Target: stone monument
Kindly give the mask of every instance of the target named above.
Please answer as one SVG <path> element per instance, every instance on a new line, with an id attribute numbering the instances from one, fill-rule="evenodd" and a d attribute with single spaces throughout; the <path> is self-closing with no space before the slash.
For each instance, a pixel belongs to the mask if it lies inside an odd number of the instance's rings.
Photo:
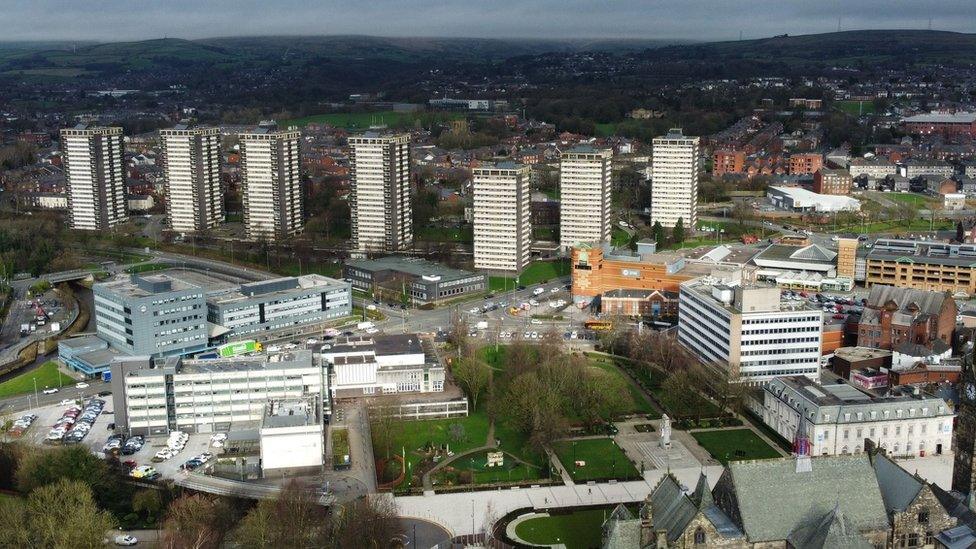
<path id="1" fill-rule="evenodd" d="M 667 414 L 663 414 L 661 419 L 660 426 L 661 439 L 660 440 L 660 447 L 664 449 L 671 449 L 671 420 Z"/>

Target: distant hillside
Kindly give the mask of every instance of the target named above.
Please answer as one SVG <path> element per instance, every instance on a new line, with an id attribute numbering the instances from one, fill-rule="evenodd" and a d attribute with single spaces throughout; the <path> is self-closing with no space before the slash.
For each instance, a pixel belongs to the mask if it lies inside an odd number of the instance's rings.
<path id="1" fill-rule="evenodd" d="M 200 40 L 165 39 L 80 45 L 57 42 L 34 43 L 24 42 L 0 42 L 0 73 L 63 75 L 74 76 L 85 74 L 130 71 L 148 71 L 164 67 L 176 68 L 197 65 L 214 65 L 220 68 L 240 67 L 252 69 L 264 63 L 325 59 L 332 60 L 379 60 L 410 64 L 434 60 L 441 62 L 471 62 L 500 61 L 511 57 L 552 52 L 568 52 L 594 50 L 613 51 L 634 51 L 676 43 L 672 41 L 638 40 L 589 40 L 585 41 L 468 39 L 462 38 L 390 38 L 366 36 L 220 37 Z"/>
<path id="2" fill-rule="evenodd" d="M 943 31 L 915 30 L 856 30 L 831 33 L 792 36 L 786 35 L 753 40 L 717 42 L 664 47 L 654 51 L 652 55 L 667 56 L 677 58 L 722 58 L 764 61 L 790 62 L 795 61 L 839 64 L 855 61 L 865 61 L 901 59 L 916 63 L 933 62 L 968 63 L 976 58 L 976 35 Z"/>

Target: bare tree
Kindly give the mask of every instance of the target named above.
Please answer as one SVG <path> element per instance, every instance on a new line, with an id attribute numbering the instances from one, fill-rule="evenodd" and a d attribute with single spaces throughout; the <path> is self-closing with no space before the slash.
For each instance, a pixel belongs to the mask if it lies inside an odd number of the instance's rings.
<path id="1" fill-rule="evenodd" d="M 60 481 L 37 488 L 28 497 L 26 503 L 18 500 L 6 500 L 0 504 L 0 546 L 9 547 L 100 548 L 106 532 L 114 527 L 115 522 L 110 513 L 99 509 L 94 500 L 91 489 L 81 481 L 62 479 Z"/>
<path id="2" fill-rule="evenodd" d="M 385 399 L 382 403 L 378 400 L 372 400 L 367 410 L 370 429 L 370 433 L 375 447 L 382 450 L 384 458 L 389 459 L 393 452 L 399 450 L 393 447 L 396 441 L 400 423 L 397 410 L 399 406 L 399 399 L 395 398 Z"/>
<path id="3" fill-rule="evenodd" d="M 395 504 L 391 498 L 381 495 L 357 499 L 334 510 L 331 522 L 331 540 L 328 547 L 338 549 L 354 547 L 377 549 L 389 547 L 395 536 L 400 533 Z"/>
<path id="4" fill-rule="evenodd" d="M 448 340 L 457 349 L 457 357 L 459 358 L 467 354 L 468 350 L 468 342 L 469 326 L 466 320 L 456 306 L 451 316 L 448 336 Z"/>
<path id="5" fill-rule="evenodd" d="M 304 484 L 297 480 L 292 480 L 285 485 L 275 499 L 261 501 L 242 519 L 233 536 L 236 543 L 241 547 L 254 549 L 276 547 L 321 547 L 326 545 L 328 540 L 327 511 L 318 501 L 318 495 L 312 486 Z"/>
<path id="6" fill-rule="evenodd" d="M 493 374 L 492 368 L 486 362 L 474 357 L 467 357 L 456 360 L 452 368 L 452 373 L 455 379 L 464 389 L 471 402 L 472 410 L 478 410 L 478 399 L 491 383 Z"/>
<path id="7" fill-rule="evenodd" d="M 183 496 L 172 502 L 167 511 L 162 538 L 162 546 L 167 549 L 210 549 L 219 547 L 223 541 L 230 522 L 230 513 L 224 500 L 196 494 Z"/>

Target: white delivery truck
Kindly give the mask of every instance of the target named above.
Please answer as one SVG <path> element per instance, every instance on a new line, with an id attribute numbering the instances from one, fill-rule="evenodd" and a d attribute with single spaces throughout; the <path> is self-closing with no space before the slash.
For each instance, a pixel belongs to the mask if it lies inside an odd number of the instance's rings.
<path id="1" fill-rule="evenodd" d="M 374 323 L 371 321 L 363 321 L 365 322 L 360 322 L 357 324 L 357 328 L 361 330 L 365 330 L 370 329 L 375 327 Z"/>
<path id="2" fill-rule="evenodd" d="M 480 321 L 476 324 L 476 328 L 480 330 L 484 330 L 488 328 L 488 322 L 486 321 Z"/>

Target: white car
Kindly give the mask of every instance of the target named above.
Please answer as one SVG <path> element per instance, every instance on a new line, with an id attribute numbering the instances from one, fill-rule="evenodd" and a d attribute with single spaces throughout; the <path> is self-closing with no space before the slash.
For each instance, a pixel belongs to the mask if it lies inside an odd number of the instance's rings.
<path id="1" fill-rule="evenodd" d="M 84 382 L 80 382 L 76 384 L 75 387 L 79 389 L 84 389 L 89 387 L 89 384 L 88 384 Z"/>
<path id="2" fill-rule="evenodd" d="M 375 328 L 369 328 L 364 331 L 368 334 L 373 334 L 379 332 L 379 329 Z"/>
<path id="3" fill-rule="evenodd" d="M 539 319 L 531 319 L 530 323 L 533 324 L 542 324 L 542 321 Z"/>
<path id="4" fill-rule="evenodd" d="M 58 392 L 58 389 L 56 388 L 47 388 L 49 389 L 45 389 L 41 392 L 44 394 L 54 394 Z"/>
<path id="5" fill-rule="evenodd" d="M 63 399 L 57 404 L 64 406 L 74 404 L 74 400 L 70 399 Z"/>
<path id="6" fill-rule="evenodd" d="M 531 338 L 536 339 L 540 338 L 538 332 L 532 332 L 531 334 Z"/>
<path id="7" fill-rule="evenodd" d="M 558 293 L 560 290 L 560 288 L 558 287 L 554 287 L 550 289 L 550 293 Z"/>
<path id="8" fill-rule="evenodd" d="M 114 538 L 114 541 L 117 546 L 133 546 L 138 543 L 138 539 L 131 535 L 119 535 Z"/>

